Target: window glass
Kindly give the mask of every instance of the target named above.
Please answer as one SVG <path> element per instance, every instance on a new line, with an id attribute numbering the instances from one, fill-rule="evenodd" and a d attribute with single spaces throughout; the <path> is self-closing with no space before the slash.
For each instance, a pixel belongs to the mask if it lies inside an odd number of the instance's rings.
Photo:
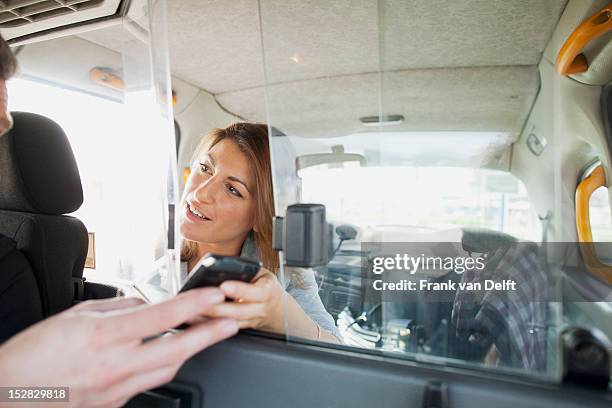
<path id="1" fill-rule="evenodd" d="M 593 241 L 596 242 L 612 242 L 612 216 L 610 208 L 610 202 L 609 191 L 607 187 L 603 186 L 598 188 L 592 193 L 589 204 L 589 211 Z"/>
<path id="2" fill-rule="evenodd" d="M 589 202 L 589 214 L 594 253 L 591 257 L 588 248 L 588 244 L 583 244 L 583 257 L 587 259 L 592 273 L 594 268 L 593 264 L 600 264 L 598 268 L 609 273 L 612 263 L 612 233 L 612 216 L 610 208 L 609 190 L 606 186 L 601 186 L 592 193 Z"/>
<path id="3" fill-rule="evenodd" d="M 576 242 L 564 243 L 561 231 L 574 224 L 571 201 L 565 199 L 557 139 L 552 139 L 541 156 L 535 156 L 518 143 L 533 106 L 541 122 L 554 121 L 554 88 L 540 83 L 539 56 L 524 66 L 517 67 L 514 48 L 528 37 L 517 36 L 520 27 L 489 25 L 488 15 L 507 15 L 510 22 L 517 12 L 502 2 L 479 3 L 479 7 L 449 6 L 500 41 L 489 41 L 464 25 L 440 28 L 439 9 L 434 3 L 416 7 L 411 3 L 380 1 L 351 10 L 351 18 L 338 20 L 333 6 L 303 7 L 295 14 L 297 4 L 268 0 L 260 2 L 267 121 L 275 131 L 271 139 L 276 214 L 284 217 L 284 249 L 280 277 L 311 322 L 287 306 L 285 326 L 289 340 L 327 342 L 397 357 L 556 379 L 560 374 L 558 339 L 563 323 L 563 295 L 554 291 L 564 272 L 579 270 Z M 532 19 L 544 38 L 549 38 L 563 8 L 533 4 L 534 9 L 520 17 Z M 320 211 L 312 203 L 324 205 L 328 224 L 314 240 L 298 234 L 297 226 L 312 225 L 303 213 Z M 299 238 L 310 244 L 300 248 L 307 254 L 323 247 L 329 262 L 297 263 L 299 251 L 287 247 Z M 359 29 L 350 24 L 359 16 Z M 281 151 L 280 144 L 293 146 Z M 548 94 L 538 99 L 544 88 Z"/>
<path id="4" fill-rule="evenodd" d="M 441 230 L 464 226 L 479 227 L 501 231 L 519 238 L 539 242 L 541 235 L 541 224 L 529 201 L 524 185 L 511 174 L 493 170 L 450 167 L 425 167 L 391 166 L 327 168 L 327 166 L 319 166 L 301 170 L 299 174 L 302 180 L 303 202 L 316 202 L 325 196 L 328 220 L 354 220 L 356 226 L 365 231 L 386 225 L 405 228 L 406 232 L 422 230 Z"/>
<path id="5" fill-rule="evenodd" d="M 29 111 L 46 116 L 57 122 L 65 131 L 74 152 L 82 181 L 84 196 L 83 205 L 72 215 L 82 221 L 90 234 L 90 253 L 84 275 L 87 280 L 104 282 L 123 287 L 137 283 L 150 292 L 150 300 L 159 299 L 176 289 L 178 266 L 172 252 L 172 234 L 168 234 L 170 215 L 174 212 L 176 176 L 176 157 L 171 105 L 163 1 L 134 8 L 138 15 L 131 13 L 119 23 L 96 31 L 25 45 L 18 56 L 20 75 L 8 82 L 9 109 L 13 111 Z"/>
<path id="6" fill-rule="evenodd" d="M 133 112 L 119 101 L 101 97 L 30 79 L 15 79 L 8 82 L 8 91 L 10 96 L 9 109 L 15 111 L 29 111 L 49 117 L 61 125 L 69 140 L 77 161 L 84 193 L 83 206 L 72 215 L 80 219 L 95 238 L 95 268 L 86 268 L 84 276 L 90 279 L 101 279 L 116 278 L 136 281 L 152 268 L 145 260 L 153 261 L 155 257 L 154 251 L 163 235 L 160 229 L 164 224 L 145 220 L 159 220 L 160 181 L 153 177 L 141 177 L 148 165 L 137 158 L 137 154 L 149 140 L 148 133 L 129 125 L 134 121 Z M 154 145 L 147 148 L 153 156 L 159 156 L 160 152 L 151 151 Z M 119 234 L 118 226 L 125 226 Z M 138 188 L 132 184 L 138 180 Z M 127 206 L 127 201 L 135 204 Z"/>

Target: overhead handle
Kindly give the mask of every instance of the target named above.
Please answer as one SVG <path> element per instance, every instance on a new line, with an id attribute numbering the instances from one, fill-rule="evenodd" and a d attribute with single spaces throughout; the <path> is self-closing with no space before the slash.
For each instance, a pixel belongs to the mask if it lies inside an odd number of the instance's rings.
<path id="1" fill-rule="evenodd" d="M 587 44 L 606 33 L 612 30 L 612 2 L 578 26 L 567 39 L 559 52 L 556 62 L 556 69 L 559 74 L 563 76 L 586 72 L 589 67 L 588 62 L 582 51 Z"/>
<path id="2" fill-rule="evenodd" d="M 606 185 L 606 176 L 603 167 L 600 162 L 595 162 L 585 173 L 576 190 L 576 224 L 580 250 L 585 264 L 590 273 L 611 285 L 612 283 L 612 267 L 601 262 L 597 254 L 592 235 L 590 215 L 590 198 L 594 191 L 601 187 Z"/>
<path id="3" fill-rule="evenodd" d="M 577 231 L 579 242 L 593 242 L 590 218 L 590 199 L 593 192 L 599 188 L 606 185 L 606 179 L 604 169 L 600 162 L 597 162 L 592 168 L 588 170 L 576 189 L 576 219 Z"/>

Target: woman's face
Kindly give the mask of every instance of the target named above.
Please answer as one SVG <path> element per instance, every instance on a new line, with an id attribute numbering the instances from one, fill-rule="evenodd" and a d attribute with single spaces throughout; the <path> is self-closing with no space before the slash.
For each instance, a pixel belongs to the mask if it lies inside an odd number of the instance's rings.
<path id="1" fill-rule="evenodd" d="M 207 152 L 203 152 L 194 162 L 185 189 L 184 198 L 182 202 L 183 208 L 181 219 L 181 232 L 186 239 L 197 242 L 225 246 L 240 246 L 254 225 L 255 202 L 254 189 L 254 178 L 246 157 L 239 149 L 236 143 L 228 139 L 223 139 Z"/>

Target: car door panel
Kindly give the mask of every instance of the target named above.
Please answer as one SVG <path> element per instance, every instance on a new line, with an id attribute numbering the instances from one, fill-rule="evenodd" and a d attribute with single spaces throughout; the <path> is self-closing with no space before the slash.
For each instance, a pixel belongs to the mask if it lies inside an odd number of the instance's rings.
<path id="1" fill-rule="evenodd" d="M 568 408 L 579 407 L 609 407 L 612 403 L 612 395 L 523 380 L 519 378 L 457 368 L 441 367 L 421 362 L 401 361 L 386 357 L 366 355 L 355 352 L 287 342 L 281 338 L 273 338 L 251 333 L 244 333 L 202 352 L 195 356 L 180 370 L 173 383 L 194 387 L 203 393 L 202 407 L 237 407 L 241 406 L 306 408 L 339 407 L 422 407 L 427 386 L 435 392 L 437 382 L 445 384 L 448 390 L 448 407 L 494 407 L 501 408 L 534 407 Z"/>

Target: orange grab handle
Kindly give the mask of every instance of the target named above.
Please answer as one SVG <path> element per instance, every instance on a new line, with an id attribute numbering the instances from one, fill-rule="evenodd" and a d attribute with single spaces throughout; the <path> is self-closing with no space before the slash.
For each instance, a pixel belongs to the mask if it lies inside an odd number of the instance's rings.
<path id="1" fill-rule="evenodd" d="M 595 39 L 612 30 L 612 3 L 611 3 L 585 21 L 577 27 L 567 39 L 563 45 L 558 55 L 556 62 L 556 68 L 558 73 L 563 76 L 585 72 L 588 70 L 588 63 L 585 57 L 581 52 L 585 45 Z"/>
<path id="2" fill-rule="evenodd" d="M 600 187 L 606 185 L 606 179 L 603 166 L 600 165 L 594 169 L 592 173 L 581 182 L 579 184 L 576 190 L 576 224 L 580 250 L 586 266 L 590 273 L 607 283 L 612 285 L 612 267 L 601 262 L 597 254 L 593 241 L 591 227 L 589 207 L 590 199 L 593 192 Z"/>
<path id="3" fill-rule="evenodd" d="M 577 231 L 579 242 L 593 242 L 591 228 L 589 206 L 591 194 L 598 188 L 605 185 L 606 181 L 604 170 L 602 166 L 599 166 L 594 169 L 592 173 L 579 184 L 576 190 L 576 219 Z"/>

